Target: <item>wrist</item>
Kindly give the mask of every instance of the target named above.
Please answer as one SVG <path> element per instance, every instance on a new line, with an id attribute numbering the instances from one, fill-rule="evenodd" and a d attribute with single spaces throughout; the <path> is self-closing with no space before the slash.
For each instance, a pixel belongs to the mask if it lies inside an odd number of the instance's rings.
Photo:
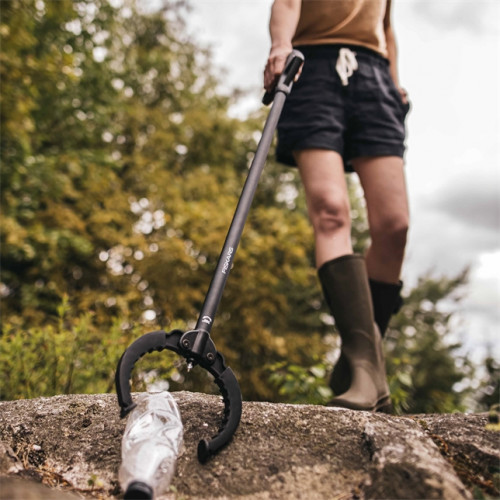
<path id="1" fill-rule="evenodd" d="M 271 52 L 282 52 L 286 51 L 290 52 L 294 49 L 290 41 L 273 41 L 271 45 Z"/>

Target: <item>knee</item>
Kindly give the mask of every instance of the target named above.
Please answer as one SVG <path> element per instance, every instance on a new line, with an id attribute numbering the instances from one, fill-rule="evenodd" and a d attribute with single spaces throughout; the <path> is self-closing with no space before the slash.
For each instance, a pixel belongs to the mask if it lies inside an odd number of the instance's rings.
<path id="1" fill-rule="evenodd" d="M 406 246 L 409 227 L 409 221 L 407 216 L 403 214 L 399 214 L 386 218 L 378 224 L 375 228 L 371 228 L 371 233 L 373 244 L 376 245 L 390 253 L 403 253 Z"/>
<path id="2" fill-rule="evenodd" d="M 324 235 L 332 235 L 341 231 L 350 231 L 350 209 L 348 199 L 336 198 L 322 198 L 315 201 L 312 207 L 311 216 L 312 222 L 315 232 Z"/>

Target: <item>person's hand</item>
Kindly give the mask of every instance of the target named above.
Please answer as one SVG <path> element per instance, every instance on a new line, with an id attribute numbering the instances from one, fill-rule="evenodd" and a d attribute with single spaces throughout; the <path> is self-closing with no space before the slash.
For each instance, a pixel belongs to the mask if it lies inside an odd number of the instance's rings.
<path id="1" fill-rule="evenodd" d="M 284 69 L 286 60 L 288 56 L 292 51 L 292 46 L 275 47 L 271 49 L 264 72 L 264 87 L 267 91 L 271 91 L 273 88 Z"/>
<path id="2" fill-rule="evenodd" d="M 407 91 L 403 88 L 402 87 L 398 87 L 398 89 L 401 99 L 402 103 L 406 105 L 409 101 L 408 100 L 408 95 Z"/>

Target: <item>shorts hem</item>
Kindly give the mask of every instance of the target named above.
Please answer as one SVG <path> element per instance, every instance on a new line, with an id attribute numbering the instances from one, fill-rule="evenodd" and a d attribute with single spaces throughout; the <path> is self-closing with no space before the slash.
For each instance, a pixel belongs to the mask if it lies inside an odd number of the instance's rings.
<path id="1" fill-rule="evenodd" d="M 354 159 L 362 157 L 373 157 L 394 156 L 404 158 L 406 147 L 393 145 L 395 146 L 373 145 L 375 146 L 359 149 L 351 154 L 345 159 L 350 162 Z"/>
<path id="2" fill-rule="evenodd" d="M 364 157 L 377 157 L 394 156 L 404 159 L 406 148 L 405 146 L 399 147 L 374 146 L 372 147 L 357 151 L 347 157 L 344 157 L 344 170 L 348 173 L 353 173 L 354 171 L 351 162 L 356 159 Z M 277 148 L 276 155 L 276 161 L 290 167 L 296 167 L 298 166 L 293 155 L 293 151 L 299 151 L 307 149 L 319 149 L 336 152 L 342 155 L 342 152 L 337 148 L 332 147 L 319 144 L 308 144 L 288 149 L 284 148 L 280 151 Z"/>
<path id="3" fill-rule="evenodd" d="M 308 149 L 318 149 L 336 152 L 342 156 L 343 152 L 341 147 L 336 147 L 329 141 L 325 142 L 316 137 L 316 140 L 306 139 L 298 142 L 292 146 L 280 146 L 279 143 L 276 151 L 276 157 L 277 161 L 289 166 L 298 167 L 293 154 L 294 151 L 300 151 Z"/>

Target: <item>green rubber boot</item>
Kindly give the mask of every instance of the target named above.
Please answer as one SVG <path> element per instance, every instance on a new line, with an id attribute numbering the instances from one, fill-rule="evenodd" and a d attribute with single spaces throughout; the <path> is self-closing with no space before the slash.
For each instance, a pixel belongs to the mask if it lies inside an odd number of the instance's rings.
<path id="1" fill-rule="evenodd" d="M 317 271 L 327 301 L 329 305 L 342 341 L 342 354 L 346 362 L 347 372 L 351 377 L 347 390 L 334 398 L 328 405 L 368 411 L 390 411 L 391 406 L 389 390 L 386 379 L 385 362 L 382 347 L 382 338 L 374 319 L 369 283 L 363 257 L 355 254 L 349 254 L 327 262 Z"/>
<path id="2" fill-rule="evenodd" d="M 379 329 L 381 336 L 384 338 L 391 316 L 399 311 L 403 303 L 400 293 L 403 285 L 401 281 L 396 284 L 388 283 L 369 279 L 375 321 Z M 341 351 L 341 353 L 332 372 L 329 384 L 335 395 L 341 394 L 347 391 L 351 382 L 351 376 L 348 363 Z"/>

